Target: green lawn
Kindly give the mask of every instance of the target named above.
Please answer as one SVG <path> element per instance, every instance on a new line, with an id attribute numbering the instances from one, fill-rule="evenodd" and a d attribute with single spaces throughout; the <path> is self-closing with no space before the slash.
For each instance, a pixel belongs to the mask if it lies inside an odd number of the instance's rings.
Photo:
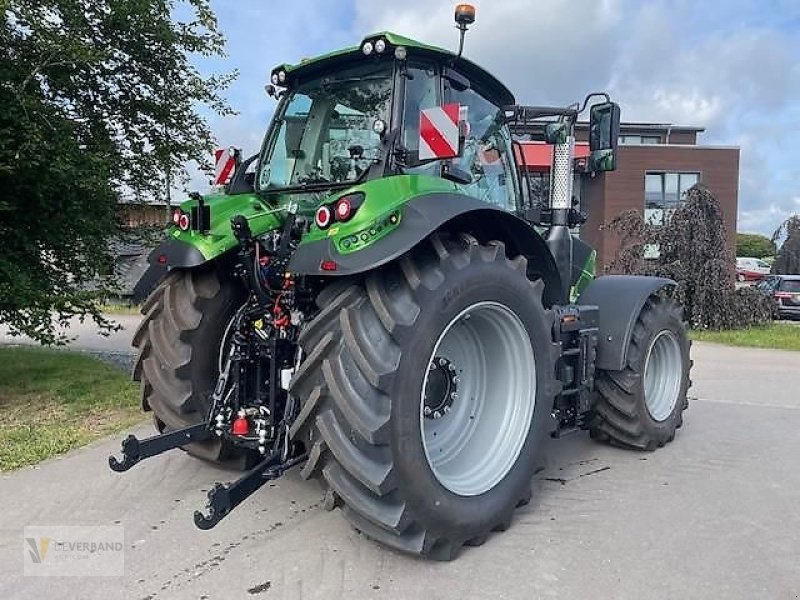
<path id="1" fill-rule="evenodd" d="M 138 386 L 123 372 L 90 356 L 76 352 L 14 347 L 0 349 L 0 472 L 30 465 L 80 446 L 100 437 L 123 430 L 141 420 L 138 396 Z"/>
<path id="2" fill-rule="evenodd" d="M 132 305 L 121 303 L 102 303 L 98 305 L 102 313 L 106 314 L 141 315 L 141 307 L 138 305 Z"/>
<path id="3" fill-rule="evenodd" d="M 694 340 L 712 342 L 736 346 L 742 346 L 762 348 L 770 348 L 800 351 L 800 326 L 791 324 L 774 323 L 763 327 L 725 331 L 706 331 L 694 330 L 690 331 L 690 338 Z"/>

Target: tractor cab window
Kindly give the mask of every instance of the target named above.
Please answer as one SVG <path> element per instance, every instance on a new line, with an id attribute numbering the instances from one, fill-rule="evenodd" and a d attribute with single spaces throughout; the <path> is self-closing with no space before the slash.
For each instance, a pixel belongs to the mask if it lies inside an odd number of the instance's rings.
<path id="1" fill-rule="evenodd" d="M 371 64 L 349 69 L 303 83 L 296 89 L 290 91 L 261 158 L 258 178 L 259 190 L 324 183 L 347 183 L 357 181 L 378 157 L 381 143 L 380 128 L 374 125 L 379 119 L 387 126 L 390 118 L 392 86 L 392 66 L 387 64 Z"/>
<path id="2" fill-rule="evenodd" d="M 453 164 L 472 176 L 472 183 L 466 186 L 467 192 L 479 199 L 508 211 L 516 211 L 513 171 L 511 160 L 511 140 L 507 129 L 504 125 L 503 114 L 499 107 L 491 103 L 473 89 L 461 91 L 449 89 L 446 98 L 447 103 L 456 102 L 466 108 L 468 124 L 462 156 L 453 160 Z"/>
<path id="3" fill-rule="evenodd" d="M 410 165 L 417 164 L 419 157 L 420 114 L 422 110 L 432 108 L 438 105 L 437 89 L 438 81 L 433 67 L 424 68 L 411 66 L 408 70 L 406 85 L 401 142 L 403 148 L 406 153 L 406 162 Z M 436 161 L 403 169 L 405 173 L 416 174 L 437 175 L 441 168 L 440 162 Z"/>

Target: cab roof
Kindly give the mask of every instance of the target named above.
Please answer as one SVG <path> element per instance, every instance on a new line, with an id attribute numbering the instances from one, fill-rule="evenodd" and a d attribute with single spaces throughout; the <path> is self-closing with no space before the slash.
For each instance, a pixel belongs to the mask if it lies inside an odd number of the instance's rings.
<path id="1" fill-rule="evenodd" d="M 286 71 L 287 83 L 293 79 L 317 76 L 322 72 L 347 65 L 351 65 L 358 61 L 367 59 L 361 49 L 365 42 L 383 39 L 388 43 L 386 54 L 392 55 L 396 47 L 405 46 L 408 60 L 421 59 L 439 63 L 451 63 L 453 68 L 474 83 L 490 100 L 501 106 L 515 104 L 515 99 L 510 90 L 489 72 L 473 62 L 446 49 L 430 45 L 387 31 L 383 31 L 365 37 L 359 45 L 345 48 L 304 60 L 299 63 L 279 65 L 272 70 L 274 74 L 282 69 Z"/>

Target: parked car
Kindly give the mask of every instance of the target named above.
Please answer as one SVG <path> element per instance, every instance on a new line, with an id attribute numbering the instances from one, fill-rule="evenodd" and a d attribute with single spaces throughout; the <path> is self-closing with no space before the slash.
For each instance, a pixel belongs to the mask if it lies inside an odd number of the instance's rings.
<path id="1" fill-rule="evenodd" d="M 756 288 L 763 293 L 773 298 L 776 302 L 780 318 L 800 318 L 800 275 L 769 275 L 757 284 Z"/>
<path id="2" fill-rule="evenodd" d="M 761 280 L 770 273 L 770 265 L 760 259 L 749 257 L 737 257 L 736 262 L 736 274 L 737 280 L 741 282 L 746 281 L 756 281 Z"/>

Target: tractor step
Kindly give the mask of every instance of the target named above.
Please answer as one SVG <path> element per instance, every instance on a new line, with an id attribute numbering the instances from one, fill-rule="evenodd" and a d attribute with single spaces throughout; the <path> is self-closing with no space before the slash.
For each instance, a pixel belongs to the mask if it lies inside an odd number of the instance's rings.
<path id="1" fill-rule="evenodd" d="M 217 482 L 208 493 L 207 516 L 200 511 L 194 511 L 194 523 L 199 529 L 208 530 L 215 526 L 235 508 L 252 494 L 269 481 L 279 478 L 286 470 L 306 460 L 306 453 L 283 462 L 280 453 L 273 453 L 232 483 L 225 485 Z"/>
<path id="2" fill-rule="evenodd" d="M 122 461 L 118 460 L 115 456 L 109 456 L 108 462 L 111 469 L 117 472 L 125 472 L 143 459 L 158 455 L 170 450 L 183 446 L 189 443 L 203 441 L 211 438 L 213 434 L 210 422 L 203 422 L 195 425 L 142 439 L 138 439 L 133 435 L 129 435 L 122 443 Z"/>

